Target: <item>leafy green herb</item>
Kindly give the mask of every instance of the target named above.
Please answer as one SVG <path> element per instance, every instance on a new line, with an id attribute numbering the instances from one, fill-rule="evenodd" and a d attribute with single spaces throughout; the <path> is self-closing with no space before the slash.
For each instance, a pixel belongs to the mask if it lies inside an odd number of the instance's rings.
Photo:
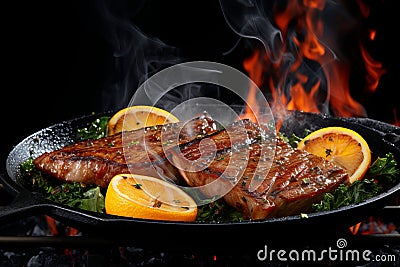
<path id="1" fill-rule="evenodd" d="M 367 173 L 363 179 L 355 182 L 350 185 L 341 184 L 337 189 L 329 193 L 325 193 L 322 200 L 318 203 L 314 203 L 312 206 L 313 211 L 326 211 L 340 208 L 348 205 L 360 203 L 361 202 L 377 195 L 392 187 L 398 183 L 400 183 L 400 172 L 397 166 L 397 163 L 392 153 L 388 153 L 383 157 L 378 157 L 374 163 L 372 163 Z M 281 137 L 293 147 L 296 148 L 298 144 L 302 139 L 293 133 L 289 138 L 282 133 L 280 133 Z M 312 131 L 305 129 L 304 136 L 307 136 Z M 332 151 L 326 149 L 326 156 L 330 155 Z M 308 182 L 303 179 L 302 182 L 304 183 Z"/>
<path id="2" fill-rule="evenodd" d="M 350 185 L 341 184 L 338 188 L 331 193 L 325 193 L 321 202 L 312 205 L 313 211 L 322 211 L 336 209 L 345 206 L 361 202 L 378 194 L 400 182 L 400 173 L 393 155 L 389 152 L 385 157 L 377 159 L 370 167 L 368 172 L 363 180 L 357 181 Z M 78 183 L 62 183 L 50 179 L 46 179 L 42 173 L 35 167 L 31 158 L 20 165 L 23 176 L 27 178 L 25 181 L 33 190 L 39 192 L 49 199 L 57 202 L 87 210 L 98 212 L 104 212 L 104 197 L 99 186 L 84 186 Z M 229 205 L 222 199 L 218 199 L 208 204 L 200 205 L 198 210 L 197 221 L 234 222 L 243 221 L 245 217 L 238 211 Z M 107 136 L 107 123 L 110 117 L 101 117 L 92 122 L 88 128 L 78 129 L 78 136 L 81 140 L 96 139 Z M 281 137 L 293 147 L 297 147 L 302 138 L 293 134 L 288 138 L 279 132 Z M 133 141 L 129 145 L 137 145 L 140 141 Z M 311 131 L 306 128 L 304 136 L 308 135 Z M 301 218 L 308 218 L 307 214 L 301 214 Z M 142 185 L 138 184 L 134 187 L 140 189 Z M 310 181 L 305 179 L 302 182 L 306 183 Z M 242 182 L 243 187 L 246 182 Z"/>
<path id="3" fill-rule="evenodd" d="M 293 134 L 289 137 L 281 133 L 279 133 L 280 137 L 282 138 L 293 147 L 295 148 L 299 145 L 298 144 L 303 138 L 296 135 L 297 134 L 291 133 Z M 304 136 L 307 136 L 310 132 L 311 134 L 311 130 L 305 129 L 304 132 Z"/>
<path id="4" fill-rule="evenodd" d="M 79 183 L 63 183 L 45 178 L 41 172 L 34 166 L 32 157 L 20 165 L 23 177 L 26 177 L 25 182 L 32 190 L 41 194 L 46 198 L 50 200 L 70 206 L 97 212 L 104 212 L 104 197 L 99 186 L 84 186 Z"/>
<path id="5" fill-rule="evenodd" d="M 314 211 L 325 211 L 337 209 L 346 206 L 359 203 L 372 197 L 378 194 L 381 190 L 381 186 L 372 179 L 363 179 L 355 182 L 348 186 L 344 184 L 340 184 L 338 188 L 331 193 L 325 193 L 321 202 L 313 204 L 312 207 Z"/>
<path id="6" fill-rule="evenodd" d="M 79 139 L 82 140 L 96 139 L 104 137 L 107 135 L 108 128 L 107 124 L 110 118 L 109 116 L 105 116 L 98 118 L 91 123 L 89 127 L 82 128 L 77 130 L 77 134 Z"/>
<path id="7" fill-rule="evenodd" d="M 397 163 L 392 153 L 387 153 L 385 157 L 378 157 L 375 161 L 370 167 L 366 175 L 368 178 L 374 179 L 378 181 L 378 183 L 382 185 L 383 189 L 387 189 L 392 187 L 400 181 L 400 172 L 397 166 Z"/>
<path id="8" fill-rule="evenodd" d="M 222 199 L 217 200 L 213 201 L 208 204 L 202 205 L 198 207 L 197 221 L 208 222 L 236 222 L 243 221 L 244 219 L 242 214 L 234 208 L 229 205 Z"/>
<path id="9" fill-rule="evenodd" d="M 396 162 L 392 153 L 387 153 L 386 157 L 378 158 L 370 167 L 365 177 L 361 180 L 356 181 L 350 185 L 341 184 L 338 188 L 331 193 L 325 193 L 321 202 L 313 204 L 312 207 L 314 211 L 324 211 L 336 209 L 352 204 L 356 204 L 373 197 L 381 193 L 385 190 L 400 182 L 400 173 Z"/>
<path id="10" fill-rule="evenodd" d="M 97 186 L 84 192 L 83 195 L 86 198 L 81 198 L 81 202 L 79 206 L 78 207 L 82 209 L 87 210 L 98 212 L 104 212 L 105 204 L 105 200 L 100 188 L 100 187 Z"/>

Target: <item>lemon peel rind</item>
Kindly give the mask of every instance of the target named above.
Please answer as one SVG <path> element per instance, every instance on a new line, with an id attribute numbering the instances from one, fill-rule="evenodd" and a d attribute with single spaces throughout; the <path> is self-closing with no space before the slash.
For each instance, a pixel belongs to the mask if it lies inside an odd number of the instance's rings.
<path id="1" fill-rule="evenodd" d="M 194 200 L 185 192 L 178 187 L 174 187 L 174 185 L 154 177 L 150 177 L 141 175 L 127 174 L 119 174 L 114 176 L 109 185 L 109 187 L 113 187 L 110 195 L 106 194 L 106 213 L 126 217 L 130 217 L 142 219 L 173 221 L 194 221 L 197 216 L 197 206 Z M 177 211 L 172 211 L 168 209 L 157 208 L 153 208 L 132 198 L 118 190 L 118 183 L 122 180 L 128 179 L 131 178 L 136 182 L 140 182 L 141 179 L 153 182 L 160 182 L 162 185 L 172 189 L 176 192 L 192 205 L 188 206 L 184 206 L 174 205 L 177 207 L 184 207 L 184 209 Z M 116 198 L 122 200 L 121 207 L 117 207 L 121 212 L 115 211 L 116 204 L 108 202 Z M 111 210 L 107 209 L 107 207 L 113 209 Z M 133 204 L 130 208 L 129 204 Z M 108 200 L 107 197 L 112 197 Z"/>
<path id="2" fill-rule="evenodd" d="M 368 144 L 365 140 L 360 134 L 353 130 L 348 128 L 337 126 L 329 126 L 331 127 L 326 127 L 316 130 L 309 134 L 301 140 L 298 144 L 297 149 L 304 149 L 307 141 L 313 139 L 317 138 L 321 138 L 325 135 L 329 133 L 336 134 L 348 134 L 361 145 L 362 150 L 361 150 L 364 157 L 358 168 L 357 168 L 349 178 L 349 182 L 352 183 L 357 180 L 360 180 L 365 174 L 367 172 L 371 162 L 371 152 Z"/>

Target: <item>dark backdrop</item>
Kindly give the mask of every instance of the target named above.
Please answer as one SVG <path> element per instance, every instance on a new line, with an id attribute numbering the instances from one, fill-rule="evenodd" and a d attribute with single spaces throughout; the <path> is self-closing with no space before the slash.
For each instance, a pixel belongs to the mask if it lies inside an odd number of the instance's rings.
<path id="1" fill-rule="evenodd" d="M 7 4 L 8 19 L 5 28 L 6 35 L 3 39 L 7 48 L 4 52 L 6 60 L 6 69 L 3 83 L 1 113 L 2 128 L 1 157 L 5 157 L 15 144 L 30 134 L 54 123 L 84 115 L 116 109 L 124 105 L 113 99 L 112 92 L 116 92 L 116 61 L 114 54 L 116 44 L 107 20 L 104 16 L 103 3 L 115 13 L 129 20 L 149 38 L 158 38 L 167 45 L 178 48 L 180 58 L 191 59 L 210 60 L 235 64 L 222 54 L 233 47 L 237 39 L 234 33 L 230 31 L 223 18 L 218 1 L 209 0 L 203 1 L 175 1 L 171 2 L 154 0 L 144 1 L 140 6 L 137 1 L 115 1 L 77 0 L 47 1 L 17 1 Z"/>
<path id="2" fill-rule="evenodd" d="M 157 38 L 166 44 L 178 48 L 180 57 L 185 60 L 208 60 L 221 62 L 240 69 L 243 56 L 247 51 L 235 50 L 227 55 L 223 55 L 234 46 L 238 38 L 225 23 L 218 1 L 214 0 L 190 1 L 174 1 L 152 0 L 143 1 L 107 0 L 68 0 L 54 1 L 8 1 L 3 8 L 5 15 L 2 34 L 3 52 L 3 81 L 1 111 L 1 157 L 4 158 L 16 143 L 30 134 L 54 123 L 92 113 L 96 113 L 120 108 L 124 104 L 113 98 L 113 92 L 117 93 L 116 82 L 118 78 L 115 54 L 116 45 L 109 24 L 99 3 L 103 3 L 138 27 L 146 36 Z M 372 23 L 378 26 L 378 49 L 379 57 L 390 70 L 382 80 L 382 84 L 385 88 L 366 101 L 370 117 L 384 121 L 393 121 L 392 109 L 381 112 L 391 106 L 397 105 L 397 115 L 400 110 L 398 96 L 400 76 L 398 43 L 396 39 L 397 11 L 395 1 L 386 1 L 384 8 L 376 9 Z M 134 87 L 137 80 L 133 80 L 130 86 Z M 380 1 L 368 1 L 372 3 L 384 3 Z"/>

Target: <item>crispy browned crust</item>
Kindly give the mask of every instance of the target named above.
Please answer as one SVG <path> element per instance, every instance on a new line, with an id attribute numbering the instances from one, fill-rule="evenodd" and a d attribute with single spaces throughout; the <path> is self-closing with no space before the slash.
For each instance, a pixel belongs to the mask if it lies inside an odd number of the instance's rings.
<path id="1" fill-rule="evenodd" d="M 207 117 L 201 117 L 186 123 L 177 123 L 131 131 L 95 140 L 82 141 L 55 151 L 45 153 L 34 160 L 36 167 L 43 172 L 63 181 L 93 184 L 105 187 L 116 174 L 131 172 L 171 179 L 178 183 L 183 180 L 190 186 L 203 186 L 217 180 L 221 181 L 219 187 L 231 189 L 223 196 L 227 203 L 236 208 L 247 218 L 255 220 L 274 217 L 293 215 L 309 211 L 312 203 L 320 200 L 325 192 L 329 192 L 348 180 L 348 175 L 345 170 L 322 158 L 301 150 L 294 149 L 280 137 L 266 138 L 267 133 L 249 120 L 241 120 L 230 125 L 225 129 L 217 131 L 214 121 Z M 211 196 L 218 193 L 217 188 L 204 190 L 204 194 Z M 254 189 L 250 185 L 254 179 L 258 180 L 258 186 Z M 199 172 L 199 166 L 203 166 Z"/>
<path id="2" fill-rule="evenodd" d="M 38 169 L 44 173 L 52 176 L 63 181 L 72 182 L 78 182 L 86 184 L 95 184 L 102 187 L 106 187 L 114 175 L 122 173 L 128 173 L 132 170 L 137 174 L 156 176 L 160 176 L 175 180 L 179 179 L 179 175 L 175 168 L 171 165 L 167 158 L 165 151 L 176 144 L 185 143 L 213 132 L 217 129 L 213 120 L 206 116 L 202 116 L 186 123 L 176 123 L 159 126 L 149 127 L 137 130 L 116 134 L 111 136 L 93 140 L 82 141 L 55 151 L 47 152 L 36 158 L 33 162 Z"/>
<path id="3" fill-rule="evenodd" d="M 342 183 L 347 181 L 348 175 L 345 170 L 322 158 L 301 150 L 293 149 L 289 144 L 279 137 L 275 139 L 276 145 L 275 155 L 272 162 L 267 159 L 274 144 L 271 140 L 259 138 L 262 132 L 255 124 L 247 121 L 245 125 L 248 133 L 249 147 L 243 146 L 243 156 L 248 152 L 248 157 L 242 157 L 246 164 L 244 171 L 235 182 L 236 184 L 224 197 L 227 203 L 236 208 L 246 217 L 253 220 L 298 214 L 309 211 L 312 203 L 321 199 L 324 193 L 332 190 Z M 236 163 L 240 158 L 232 159 L 232 147 L 227 139 L 227 130 L 224 129 L 209 136 L 217 146 L 217 154 L 204 170 L 195 172 L 187 168 L 181 170 L 181 174 L 190 186 L 203 186 L 218 179 L 221 175 L 228 183 L 229 177 L 225 174 L 235 170 L 230 162 Z M 199 164 L 200 153 L 199 139 L 190 143 L 181 145 L 180 153 L 174 153 L 173 160 L 179 164 L 185 159 Z M 251 179 L 262 179 L 256 189 L 250 187 Z M 256 172 L 257 167 L 261 169 L 266 168 L 263 176 Z M 235 139 L 235 131 L 231 132 L 231 140 Z M 203 193 L 212 196 L 215 192 L 208 191 Z M 203 151 L 208 150 L 202 147 Z"/>

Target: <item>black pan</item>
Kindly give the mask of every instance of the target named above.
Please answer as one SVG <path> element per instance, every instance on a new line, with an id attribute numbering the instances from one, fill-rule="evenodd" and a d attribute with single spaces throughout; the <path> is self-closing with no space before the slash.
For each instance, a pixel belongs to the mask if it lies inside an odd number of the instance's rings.
<path id="1" fill-rule="evenodd" d="M 264 244 L 270 239 L 279 238 L 283 235 L 291 235 L 301 238 L 315 234 L 321 237 L 338 231 L 342 231 L 364 219 L 378 211 L 393 200 L 400 190 L 400 184 L 383 193 L 364 202 L 328 212 L 320 212 L 309 214 L 307 219 L 297 216 L 291 216 L 260 221 L 220 223 L 179 222 L 157 221 L 120 217 L 86 211 L 50 201 L 33 192 L 31 192 L 20 183 L 19 165 L 30 157 L 35 157 L 46 151 L 50 151 L 74 143 L 77 139 L 77 130 L 87 126 L 97 118 L 101 116 L 108 116 L 113 113 L 86 116 L 54 125 L 39 131 L 26 138 L 16 145 L 9 154 L 6 164 L 7 172 L 0 175 L 1 182 L 13 199 L 8 205 L 0 207 L 0 223 L 12 222 L 17 219 L 33 215 L 46 214 L 58 220 L 92 235 L 100 235 L 106 238 L 118 237 L 145 246 L 178 246 L 183 247 L 189 244 L 204 246 L 236 246 L 242 242 L 248 243 L 249 239 L 257 240 Z M 299 112 L 292 112 L 282 125 L 281 131 L 288 135 L 294 133 L 301 136 L 305 129 L 313 130 L 328 126 L 342 126 L 355 130 L 363 136 L 370 146 L 374 159 L 378 156 L 384 156 L 388 152 L 392 152 L 399 163 L 400 161 L 400 128 L 389 124 L 368 119 L 331 117 L 318 114 Z M 229 242 L 232 237 L 238 242 Z"/>

